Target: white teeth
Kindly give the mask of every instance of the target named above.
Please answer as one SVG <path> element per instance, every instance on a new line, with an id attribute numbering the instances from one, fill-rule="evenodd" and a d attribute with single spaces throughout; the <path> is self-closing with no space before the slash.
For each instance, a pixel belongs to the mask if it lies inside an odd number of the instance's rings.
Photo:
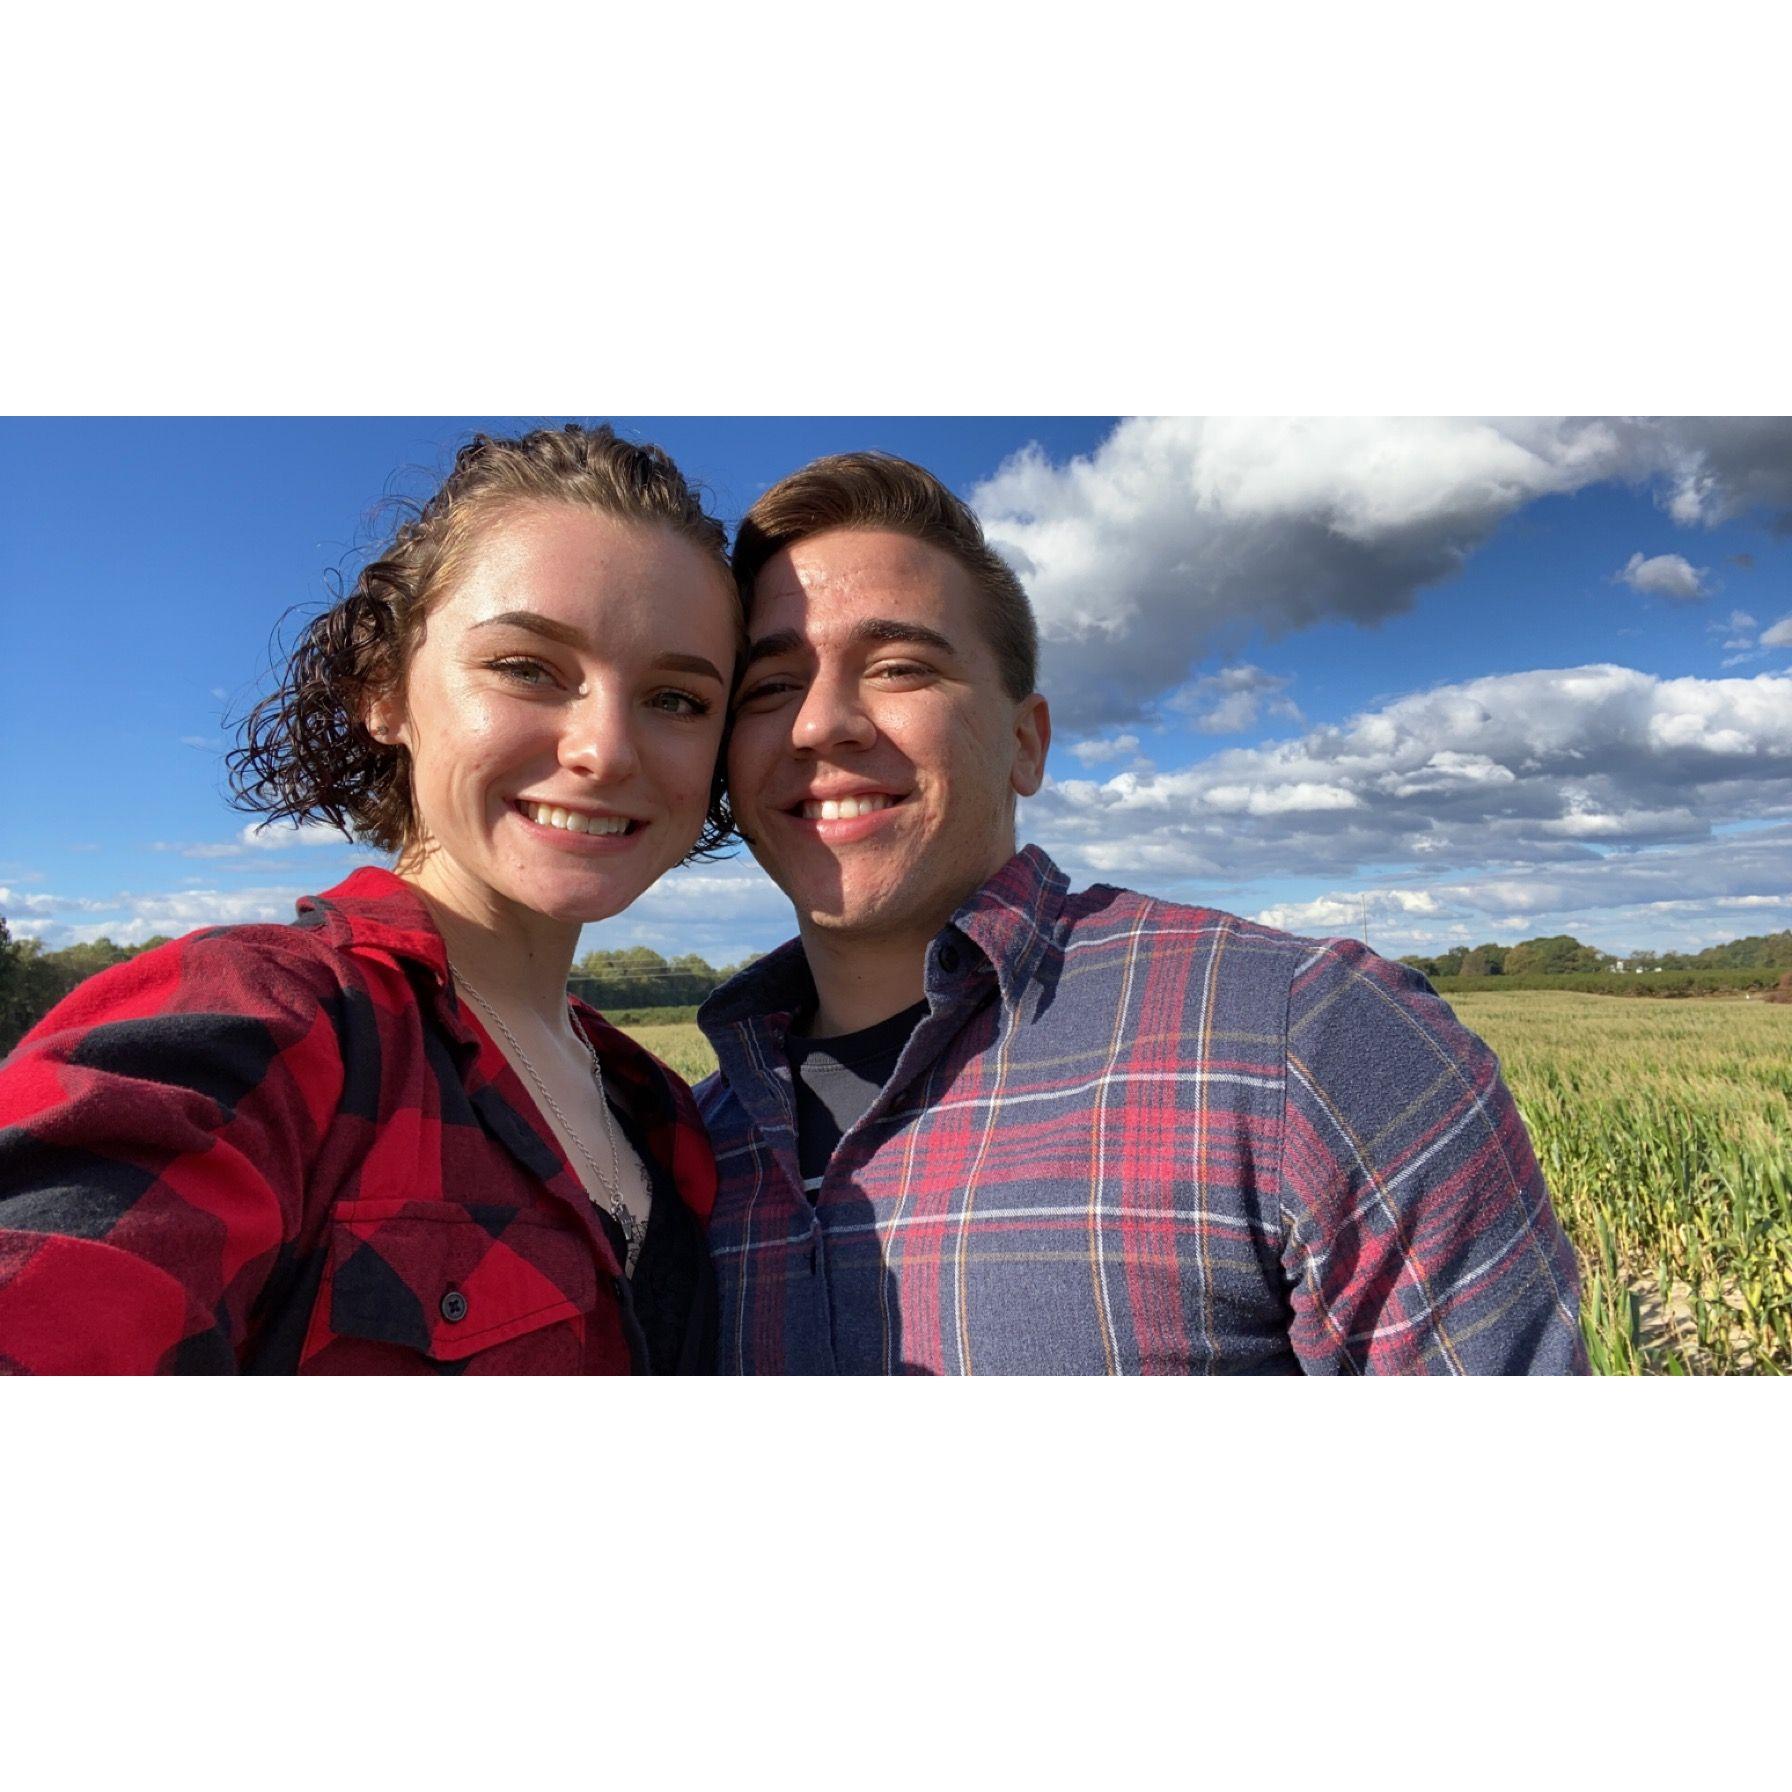
<path id="1" fill-rule="evenodd" d="M 829 821 L 839 819 L 852 819 L 890 807 L 895 799 L 883 794 L 869 794 L 856 797 L 806 802 L 801 806 L 804 819 Z"/>
<path id="2" fill-rule="evenodd" d="M 524 802 L 519 805 L 529 818 L 541 825 L 551 826 L 574 833 L 612 835 L 626 833 L 630 824 L 625 817 L 599 817 L 536 802 Z"/>

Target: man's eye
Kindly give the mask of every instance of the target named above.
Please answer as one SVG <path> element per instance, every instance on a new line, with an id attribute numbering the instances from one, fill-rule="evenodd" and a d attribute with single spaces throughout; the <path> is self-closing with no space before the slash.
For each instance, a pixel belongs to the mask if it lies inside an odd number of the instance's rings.
<path id="1" fill-rule="evenodd" d="M 736 708 L 767 704 L 789 694 L 798 688 L 795 681 L 784 677 L 764 679 L 751 684 L 741 691 L 736 699 Z"/>
<path id="2" fill-rule="evenodd" d="M 914 662 L 887 661 L 879 663 L 870 669 L 869 676 L 874 679 L 890 682 L 897 682 L 933 676 L 933 668 Z"/>

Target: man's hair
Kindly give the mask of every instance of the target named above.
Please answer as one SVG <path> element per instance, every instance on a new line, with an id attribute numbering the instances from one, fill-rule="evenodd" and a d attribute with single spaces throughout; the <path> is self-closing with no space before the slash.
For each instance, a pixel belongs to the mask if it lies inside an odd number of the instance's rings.
<path id="1" fill-rule="evenodd" d="M 236 804 L 274 819 L 321 819 L 381 849 L 403 851 L 417 832 L 407 751 L 375 739 L 366 724 L 369 702 L 401 689 L 426 616 L 488 531 L 529 505 L 568 504 L 634 523 L 663 527 L 713 559 L 722 588 L 729 589 L 725 532 L 662 449 L 621 439 L 610 427 L 569 424 L 512 438 L 476 434 L 456 455 L 453 469 L 425 504 L 394 499 L 411 514 L 359 574 L 352 590 L 310 621 L 291 654 L 277 690 L 257 704 L 242 726 L 242 743 L 227 756 Z M 718 762 L 705 824 L 691 857 L 707 856 L 730 842 L 734 830 Z"/>
<path id="2" fill-rule="evenodd" d="M 755 579 L 773 555 L 805 539 L 836 530 L 889 531 L 924 542 L 946 553 L 967 572 L 979 595 L 985 636 L 995 655 L 1005 692 L 1018 702 L 1037 688 L 1037 630 L 1029 599 L 1012 569 L 988 545 L 976 515 L 936 477 L 913 462 L 879 452 L 858 452 L 822 457 L 771 487 L 750 509 L 738 529 L 732 563 L 745 602 L 750 606 Z"/>

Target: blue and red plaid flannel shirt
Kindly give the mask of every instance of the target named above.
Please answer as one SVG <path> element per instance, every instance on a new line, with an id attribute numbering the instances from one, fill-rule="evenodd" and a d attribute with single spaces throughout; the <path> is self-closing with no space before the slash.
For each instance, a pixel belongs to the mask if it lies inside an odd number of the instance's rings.
<path id="1" fill-rule="evenodd" d="M 1223 914 L 1098 885 L 1075 895 L 1043 851 L 1029 846 L 975 895 L 930 945 L 924 970 L 928 1007 L 883 1091 L 837 1147 L 813 1208 L 801 1189 L 792 1080 L 782 1042 L 813 989 L 799 944 L 791 941 L 716 992 L 698 1016 L 721 1066 L 696 1092 L 721 1174 L 709 1235 L 721 1296 L 719 1367 L 744 1373 L 1583 1373 L 1576 1265 L 1494 1057 L 1417 975 L 1351 941 L 1305 941 Z"/>
<path id="2" fill-rule="evenodd" d="M 298 924 L 208 929 L 142 955 L 79 986 L 0 1065 L 0 1370 L 50 1372 L 190 1371 L 628 1373 L 650 1359 L 615 1246 L 526 1090 L 453 993 L 444 946 L 421 901 L 393 874 L 368 868 L 301 906 Z M 655 1191 L 655 1223 L 696 1225 L 714 1197 L 714 1161 L 683 1082 L 586 1008 L 581 1013 Z M 667 1318 L 681 1291 L 662 1288 L 652 1368 L 702 1368 L 704 1287 Z"/>

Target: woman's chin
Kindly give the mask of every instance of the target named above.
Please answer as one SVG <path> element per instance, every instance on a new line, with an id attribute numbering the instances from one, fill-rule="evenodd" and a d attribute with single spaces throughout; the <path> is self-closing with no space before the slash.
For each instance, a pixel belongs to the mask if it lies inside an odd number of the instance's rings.
<path id="1" fill-rule="evenodd" d="M 642 879 L 637 877 L 621 878 L 555 878 L 533 880 L 511 892 L 512 900 L 551 921 L 580 926 L 605 921 L 627 910 L 658 878 Z"/>

